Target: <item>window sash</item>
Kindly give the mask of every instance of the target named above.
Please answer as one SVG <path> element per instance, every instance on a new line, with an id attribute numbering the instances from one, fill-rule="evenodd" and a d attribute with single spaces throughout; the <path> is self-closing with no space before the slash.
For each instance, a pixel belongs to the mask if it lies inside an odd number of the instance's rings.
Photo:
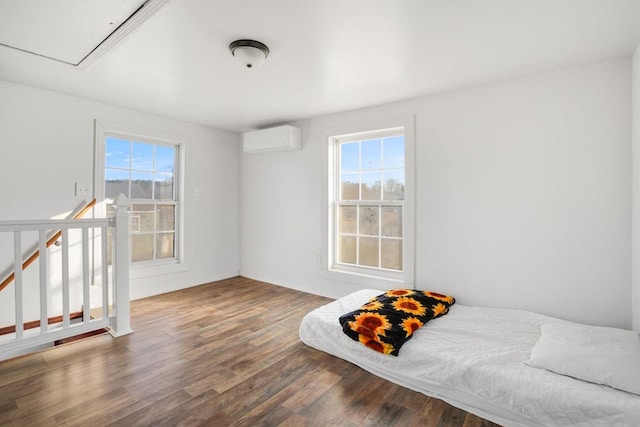
<path id="1" fill-rule="evenodd" d="M 131 257 L 132 263 L 154 262 L 159 260 L 176 259 L 177 255 L 176 250 L 176 217 L 177 203 L 172 201 L 151 201 L 143 199 L 132 199 L 131 204 L 130 220 Z M 136 206 L 149 206 L 154 209 L 151 211 L 141 211 L 141 213 L 148 212 L 153 212 L 153 225 L 151 230 L 135 230 L 134 223 L 136 216 L 136 211 L 134 210 Z M 142 236 L 151 236 L 151 254 L 150 259 L 137 259 L 141 256 L 136 254 L 136 249 L 134 246 L 134 240 L 140 240 Z M 162 229 L 159 223 L 161 219 L 160 207 L 165 206 L 173 206 L 173 220 L 171 229 Z M 161 250 L 159 252 L 160 238 L 171 234 L 173 237 L 171 245 L 172 256 L 163 256 Z M 138 248 L 138 253 L 146 248 Z"/>
<path id="2" fill-rule="evenodd" d="M 131 204 L 129 222 L 129 238 L 131 262 L 136 265 L 139 264 L 159 262 L 164 262 L 178 259 L 178 247 L 177 243 L 178 233 L 178 203 L 173 201 L 151 201 L 143 199 L 131 199 Z M 159 225 L 159 208 L 163 206 L 173 206 L 173 228 L 160 229 Z M 136 259 L 141 257 L 140 255 L 136 256 L 136 249 L 138 254 L 144 251 L 145 248 L 134 248 L 134 240 L 140 240 L 141 236 L 151 236 L 151 256 L 146 259 Z M 158 254 L 159 237 L 172 235 L 172 256 L 163 256 Z M 141 226 L 142 221 L 141 217 L 146 212 L 153 212 L 153 224 L 150 230 Z M 154 209 L 147 211 L 136 211 L 134 206 L 148 206 Z M 114 213 L 109 203 L 107 206 L 107 217 L 111 217 Z"/>
<path id="3" fill-rule="evenodd" d="M 132 138 L 124 138 L 116 137 L 129 143 L 129 158 L 133 158 L 134 143 L 141 143 L 151 146 L 151 168 L 141 169 L 134 168 L 133 161 L 129 162 L 129 167 L 107 167 L 107 162 L 105 162 L 104 170 L 121 171 L 128 176 L 126 194 L 130 200 L 131 206 L 129 229 L 131 263 L 135 264 L 155 262 L 161 260 L 176 260 L 178 257 L 176 241 L 177 218 L 178 204 L 177 197 L 176 172 L 179 161 L 179 146 L 171 144 L 160 144 Z M 156 198 L 156 192 L 160 187 L 156 185 L 156 176 L 161 174 L 156 163 L 158 147 L 169 147 L 174 150 L 173 161 L 173 174 L 171 186 L 172 199 L 166 199 Z M 152 176 L 150 183 L 150 198 L 132 198 L 135 183 L 134 174 L 141 172 Z M 173 226 L 171 230 L 158 230 L 160 211 L 159 206 L 173 206 Z M 153 222 L 151 230 L 141 231 L 139 227 L 145 212 L 152 212 Z M 153 210 L 136 212 L 134 206 L 152 206 Z M 167 247 L 172 256 L 162 253 L 166 250 L 160 250 L 160 246 Z M 106 135 L 104 148 L 106 157 L 108 148 L 106 142 L 111 135 Z M 106 194 L 107 180 L 105 171 L 105 178 L 103 182 L 103 190 Z M 165 238 L 164 243 L 159 239 Z"/>
<path id="4" fill-rule="evenodd" d="M 404 231 L 403 227 L 404 219 L 404 202 L 400 201 L 385 201 L 378 203 L 372 203 L 369 201 L 339 201 L 334 204 L 333 228 L 334 242 L 333 254 L 334 252 L 334 258 L 333 262 L 334 268 L 342 268 L 346 266 L 351 269 L 356 268 L 366 269 L 371 272 L 380 271 L 384 271 L 394 274 L 399 274 L 404 273 L 404 252 L 401 250 L 402 255 L 399 261 L 401 268 L 390 268 L 384 267 L 383 256 L 383 241 L 398 241 L 402 244 L 404 241 Z M 371 239 L 378 239 L 378 254 L 377 267 L 366 265 L 360 262 L 360 238 Z M 399 236 L 389 235 L 383 232 L 384 226 L 383 211 L 384 207 L 400 208 L 402 213 L 400 219 L 400 223 L 399 228 L 402 230 Z M 376 229 L 376 233 L 366 233 L 361 230 L 360 207 L 375 207 L 378 211 L 378 215 Z M 340 229 L 341 224 L 340 211 L 341 207 L 356 207 L 355 228 L 355 232 L 344 231 Z M 355 251 L 355 262 L 345 262 L 342 256 L 341 237 L 352 237 L 357 239 Z"/>
<path id="5" fill-rule="evenodd" d="M 333 150 L 332 171 L 330 175 L 333 182 L 332 201 L 332 223 L 330 227 L 332 245 L 331 258 L 328 265 L 330 269 L 398 280 L 404 278 L 405 266 L 404 240 L 405 204 L 404 199 L 385 199 L 384 181 L 382 179 L 384 173 L 391 171 L 401 171 L 406 175 L 406 141 L 404 127 L 400 127 L 371 132 L 361 132 L 342 136 L 332 137 Z M 378 167 L 367 169 L 362 168 L 362 152 L 359 143 L 358 162 L 358 168 L 343 169 L 341 155 L 342 144 L 394 137 L 402 136 L 404 140 L 404 163 L 402 167 L 391 167 L 385 168 L 383 164 Z M 380 173 L 380 198 L 375 200 L 362 200 L 362 184 L 363 180 L 359 177 L 358 199 L 342 199 L 342 188 L 343 176 L 350 173 L 354 175 L 358 175 L 369 172 Z M 400 226 L 402 230 L 400 236 L 385 236 L 382 232 L 382 211 L 383 207 L 396 207 L 401 209 Z M 377 208 L 378 214 L 377 234 L 361 234 L 359 215 L 360 207 L 371 206 Z M 383 242 L 395 241 L 400 242 L 400 268 L 385 268 L 383 260 Z M 340 229 L 340 208 L 351 206 L 356 207 L 356 233 L 343 232 Z M 362 261 L 360 252 L 362 249 L 361 238 L 377 240 L 377 260 L 375 266 L 365 265 Z M 354 238 L 356 242 L 355 247 L 355 262 L 344 262 L 345 258 L 341 252 L 341 240 L 345 237 Z"/>
<path id="6" fill-rule="evenodd" d="M 173 218 L 172 225 L 159 229 L 158 225 L 159 218 L 154 218 L 154 231 L 130 233 L 130 249 L 132 249 L 132 239 L 136 236 L 152 236 L 153 244 L 152 256 L 150 260 L 140 261 L 132 261 L 132 265 L 141 266 L 145 265 L 152 266 L 182 264 L 182 216 L 183 204 L 181 199 L 183 191 L 182 184 L 182 169 L 184 165 L 184 148 L 183 137 L 150 130 L 144 130 L 132 126 L 111 122 L 96 120 L 96 165 L 101 166 L 96 168 L 95 193 L 96 199 L 104 201 L 98 205 L 98 210 L 105 216 L 109 204 L 113 199 L 105 197 L 107 169 L 121 171 L 129 177 L 129 182 L 124 192 L 128 197 L 132 205 L 151 205 L 156 207 L 154 211 L 163 206 L 173 206 Z M 148 165 L 141 168 L 129 163 L 128 167 L 111 165 L 107 168 L 107 141 L 109 137 L 126 141 L 130 144 L 130 155 L 133 155 L 134 143 L 141 143 L 153 146 L 153 158 L 152 167 Z M 154 178 L 151 181 L 151 198 L 132 198 L 132 175 L 140 172 L 147 173 Z M 162 147 L 173 148 L 173 171 L 158 162 L 162 159 L 166 159 L 157 151 Z M 171 181 L 171 189 L 166 188 L 162 189 L 163 183 Z M 158 189 L 166 191 L 160 195 L 166 198 L 156 198 Z M 165 246 L 160 250 L 158 241 L 164 239 Z M 168 255 L 168 251 L 172 251 L 172 257 L 162 255 L 163 250 Z M 155 217 L 162 214 L 154 212 Z M 135 251 L 130 250 L 132 257 Z M 162 181 L 165 177 L 170 181 Z"/>

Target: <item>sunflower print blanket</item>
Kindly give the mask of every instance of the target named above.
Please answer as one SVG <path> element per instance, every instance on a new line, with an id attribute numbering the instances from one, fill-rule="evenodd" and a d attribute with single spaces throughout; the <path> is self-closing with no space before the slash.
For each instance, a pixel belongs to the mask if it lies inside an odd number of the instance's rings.
<path id="1" fill-rule="evenodd" d="M 402 345 L 412 337 L 415 331 L 432 319 L 445 315 L 456 300 L 451 296 L 443 295 L 435 292 L 407 289 L 397 289 L 388 291 L 371 299 L 359 309 L 340 316 L 339 320 L 345 334 L 354 340 L 380 353 L 397 356 Z"/>

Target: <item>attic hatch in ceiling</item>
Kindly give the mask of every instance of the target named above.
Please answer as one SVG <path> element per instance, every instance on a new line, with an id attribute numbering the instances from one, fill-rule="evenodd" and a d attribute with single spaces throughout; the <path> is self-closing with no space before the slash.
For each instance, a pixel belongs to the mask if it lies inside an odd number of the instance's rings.
<path id="1" fill-rule="evenodd" d="M 0 0 L 0 45 L 81 68 L 87 67 L 110 49 L 164 4 L 167 0 L 7 0 Z"/>

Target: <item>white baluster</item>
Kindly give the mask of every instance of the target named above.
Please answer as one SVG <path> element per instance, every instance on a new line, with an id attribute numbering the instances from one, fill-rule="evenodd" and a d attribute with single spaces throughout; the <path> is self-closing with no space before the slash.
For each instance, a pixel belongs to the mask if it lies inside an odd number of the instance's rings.
<path id="1" fill-rule="evenodd" d="M 24 329 L 23 310 L 22 277 L 22 258 L 21 231 L 14 231 L 14 273 L 15 307 L 15 312 L 16 324 L 15 328 L 16 334 L 16 339 L 22 339 Z"/>
<path id="2" fill-rule="evenodd" d="M 40 333 L 45 334 L 48 330 L 48 280 L 47 269 L 48 255 L 46 245 L 47 239 L 46 230 L 39 230 L 39 272 L 40 294 Z"/>
<path id="3" fill-rule="evenodd" d="M 69 271 L 69 234 L 68 229 L 62 229 L 62 285 L 63 307 L 63 329 L 68 329 L 70 326 L 70 294 Z"/>
<path id="4" fill-rule="evenodd" d="M 107 239 L 107 228 L 103 227 L 101 230 L 101 249 L 102 291 L 102 319 L 108 319 L 109 315 L 109 292 L 108 269 Z"/>
<path id="5" fill-rule="evenodd" d="M 90 289 L 89 254 L 89 237 L 88 228 L 82 228 L 82 257 L 83 261 L 82 265 L 83 275 L 83 323 L 86 324 L 90 322 Z"/>

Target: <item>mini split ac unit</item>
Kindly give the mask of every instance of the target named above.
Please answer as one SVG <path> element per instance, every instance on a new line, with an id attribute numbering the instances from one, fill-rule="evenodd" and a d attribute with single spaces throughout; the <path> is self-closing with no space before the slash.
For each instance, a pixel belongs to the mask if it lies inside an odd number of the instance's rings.
<path id="1" fill-rule="evenodd" d="M 243 150 L 247 153 L 258 153 L 284 151 L 301 149 L 301 129 L 297 127 L 287 125 L 249 132 L 245 133 L 243 137 Z"/>

